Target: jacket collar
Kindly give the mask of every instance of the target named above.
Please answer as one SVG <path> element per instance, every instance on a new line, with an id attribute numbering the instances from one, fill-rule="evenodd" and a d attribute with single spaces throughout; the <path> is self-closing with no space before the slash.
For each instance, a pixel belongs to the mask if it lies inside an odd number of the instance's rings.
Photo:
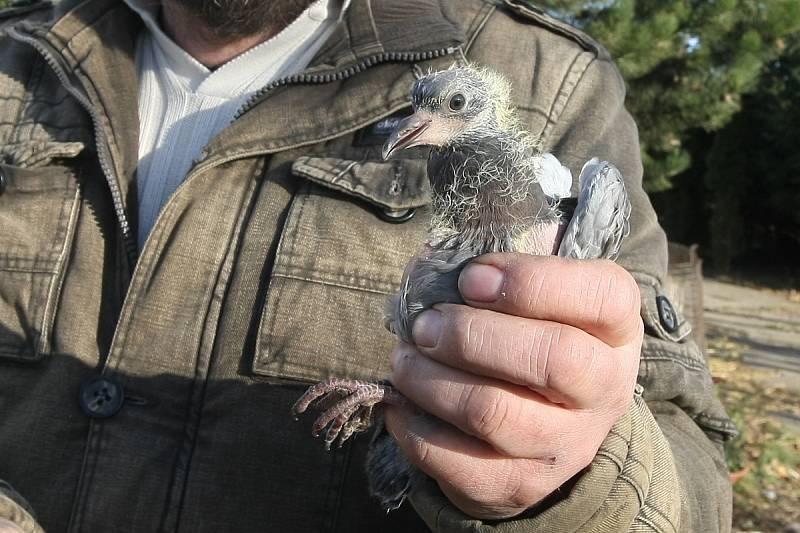
<path id="1" fill-rule="evenodd" d="M 460 56 L 446 55 L 459 49 L 481 25 L 478 21 L 486 17 L 491 10 L 490 4 L 482 0 L 458 1 L 459 17 L 452 12 L 454 2 L 446 0 L 352 0 L 344 19 L 304 73 L 308 78 L 273 88 L 212 142 L 190 173 L 189 177 L 209 167 L 239 158 L 323 143 L 328 140 L 364 127 L 409 105 L 409 89 L 419 68 L 446 68 Z M 58 52 L 85 89 L 88 99 L 105 119 L 100 127 L 107 137 L 114 167 L 123 190 L 135 190 L 130 184 L 138 162 L 137 78 L 134 58 L 136 37 L 142 21 L 122 0 L 87 0 L 72 4 L 72 0 L 63 0 L 56 8 L 55 22 L 37 25 L 23 22 L 19 29 L 47 43 Z"/>
<path id="2" fill-rule="evenodd" d="M 419 51 L 452 47 L 465 43 L 465 30 L 457 22 L 452 3 L 442 0 L 348 0 L 348 7 L 342 22 L 312 63 L 312 67 L 323 70 L 327 67 L 335 67 L 380 53 Z M 100 40 L 120 47 L 132 56 L 136 35 L 142 22 L 122 0 L 64 0 L 55 5 L 53 18 L 48 22 L 31 25 L 40 35 L 47 34 L 67 48 L 82 48 L 81 43 L 93 42 L 98 50 L 103 50 L 97 44 Z"/>

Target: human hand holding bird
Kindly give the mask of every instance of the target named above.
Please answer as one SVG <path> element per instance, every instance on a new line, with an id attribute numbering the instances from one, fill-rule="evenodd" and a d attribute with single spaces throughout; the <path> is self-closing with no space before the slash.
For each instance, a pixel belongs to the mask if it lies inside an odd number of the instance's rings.
<path id="1" fill-rule="evenodd" d="M 385 424 L 393 438 L 380 428 L 373 439 L 367 465 L 372 490 L 386 508 L 397 508 L 419 480 L 421 471 L 433 478 L 451 501 L 471 517 L 496 519 L 517 515 L 548 495 L 590 463 L 613 424 L 626 410 L 633 396 L 642 336 L 638 288 L 626 270 L 603 258 L 614 258 L 625 235 L 630 207 L 619 172 L 607 162 L 589 161 L 580 176 L 578 202 L 568 227 L 562 200 L 568 196 L 572 178 L 553 156 L 539 153 L 529 136 L 516 124 L 506 81 L 489 72 L 464 66 L 428 75 L 416 82 L 411 94 L 416 113 L 401 123 L 384 148 L 385 157 L 410 146 L 432 146 L 428 167 L 433 193 L 432 225 L 425 242 L 406 270 L 400 292 L 387 311 L 387 326 L 402 339 L 392 356 L 391 385 L 332 379 L 312 387 L 292 408 L 299 413 L 316 401 L 326 405 L 345 395 L 316 420 L 316 433 L 328 426 L 326 445 L 369 427 L 375 404 L 386 403 Z"/>

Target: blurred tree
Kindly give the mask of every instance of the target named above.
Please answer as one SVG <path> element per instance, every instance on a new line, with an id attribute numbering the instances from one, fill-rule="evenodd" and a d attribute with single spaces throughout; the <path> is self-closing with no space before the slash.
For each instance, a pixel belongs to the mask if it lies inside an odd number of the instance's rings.
<path id="1" fill-rule="evenodd" d="M 800 0 L 539 0 L 539 4 L 555 15 L 581 28 L 604 44 L 612 53 L 628 85 L 628 104 L 640 127 L 646 186 L 651 192 L 670 188 L 672 177 L 687 170 L 695 161 L 684 143 L 693 128 L 715 131 L 726 125 L 741 108 L 742 97 L 756 87 L 763 66 L 777 57 L 785 46 L 784 38 L 800 30 Z"/>
<path id="2" fill-rule="evenodd" d="M 716 135 L 708 156 L 705 183 L 707 190 L 715 193 L 710 198 L 710 242 L 716 266 L 727 271 L 737 257 L 744 263 L 793 264 L 800 268 L 800 161 L 800 136 L 797 131 L 800 120 L 800 107 L 796 104 L 800 98 L 800 38 L 794 37 L 785 47 L 784 52 L 766 67 L 755 91 L 744 98 L 742 110 L 727 127 Z"/>

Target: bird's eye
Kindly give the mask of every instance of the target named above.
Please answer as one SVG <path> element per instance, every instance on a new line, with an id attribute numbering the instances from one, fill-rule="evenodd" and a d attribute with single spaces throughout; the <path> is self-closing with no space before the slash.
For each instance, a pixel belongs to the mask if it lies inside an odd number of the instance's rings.
<path id="1" fill-rule="evenodd" d="M 448 104 L 449 109 L 452 111 L 460 111 L 465 107 L 466 103 L 466 99 L 464 95 L 460 93 L 456 93 L 450 97 Z"/>

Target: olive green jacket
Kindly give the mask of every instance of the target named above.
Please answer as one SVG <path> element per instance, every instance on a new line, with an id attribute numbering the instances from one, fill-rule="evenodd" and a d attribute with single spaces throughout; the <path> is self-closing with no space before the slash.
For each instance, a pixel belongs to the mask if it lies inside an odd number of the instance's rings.
<path id="1" fill-rule="evenodd" d="M 663 299 L 666 263 L 666 240 L 644 191 L 636 128 L 624 106 L 625 86 L 606 52 L 586 36 L 520 3 L 475 0 L 353 0 L 343 24 L 303 74 L 275 83 L 242 108 L 236 121 L 209 144 L 163 210 L 142 250 L 136 250 L 137 82 L 133 48 L 142 22 L 120 0 L 64 0 L 56 8 L 43 3 L 14 7 L 0 17 L 0 406 L 0 512 L 26 531 L 236 531 L 339 532 L 383 531 L 570 531 L 728 531 L 732 498 L 720 443 L 735 431 L 715 397 L 704 357 L 688 336 L 689 328 Z M 426 230 L 429 195 L 423 152 L 385 163 L 379 156 L 389 116 L 409 110 L 409 88 L 418 73 L 465 61 L 488 65 L 513 81 L 514 99 L 528 128 L 575 173 L 593 155 L 613 161 L 624 173 L 633 204 L 632 229 L 619 260 L 640 282 L 646 334 L 639 379 L 644 391 L 610 433 L 591 465 L 539 506 L 514 519 L 488 523 L 469 518 L 448 502 L 432 481 L 417 488 L 409 504 L 387 516 L 367 494 L 363 468 L 367 437 L 329 454 L 309 433 L 310 421 L 292 422 L 288 409 L 309 382 L 332 376 L 378 378 L 388 375 L 388 355 L 395 340 L 382 326 L 382 308 Z"/>

